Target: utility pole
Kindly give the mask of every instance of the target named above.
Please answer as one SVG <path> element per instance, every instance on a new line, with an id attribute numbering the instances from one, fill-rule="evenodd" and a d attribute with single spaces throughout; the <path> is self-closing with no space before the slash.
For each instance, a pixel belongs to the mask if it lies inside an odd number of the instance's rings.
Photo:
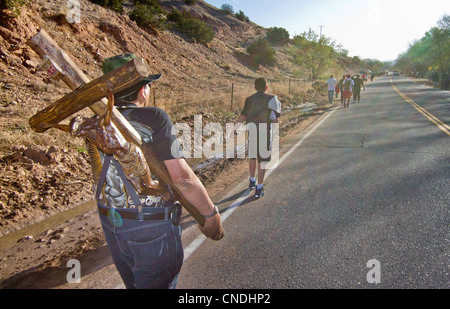
<path id="1" fill-rule="evenodd" d="M 320 39 L 322 36 L 322 28 L 325 26 L 319 26 L 320 28 Z"/>

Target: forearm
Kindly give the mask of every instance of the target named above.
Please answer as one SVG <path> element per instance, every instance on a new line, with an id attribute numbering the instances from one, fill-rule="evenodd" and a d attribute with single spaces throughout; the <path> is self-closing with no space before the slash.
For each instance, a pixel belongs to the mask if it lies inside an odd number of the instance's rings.
<path id="1" fill-rule="evenodd" d="M 241 125 L 246 121 L 247 117 L 243 115 L 240 115 L 237 121 L 236 125 Z"/>
<path id="2" fill-rule="evenodd" d="M 173 159 L 164 161 L 174 185 L 183 198 L 199 211 L 206 218 L 204 226 L 198 226 L 204 235 L 214 240 L 220 240 L 224 235 L 220 215 L 215 212 L 215 207 L 208 194 L 204 186 L 189 166 L 184 159 Z"/>
<path id="3" fill-rule="evenodd" d="M 202 215 L 207 216 L 211 214 L 214 209 L 214 205 L 209 196 L 205 188 L 193 171 L 189 171 L 187 175 L 184 179 L 175 181 L 174 184 L 179 191 L 185 199 L 193 205 Z"/>
<path id="4" fill-rule="evenodd" d="M 191 176 L 183 182 L 178 182 L 174 184 L 187 201 L 188 200 L 205 218 L 205 222 L 203 226 L 198 225 L 199 228 L 205 236 L 217 241 L 224 237 L 224 231 L 222 225 L 221 218 L 217 211 L 206 190 L 196 175 L 192 172 Z"/>

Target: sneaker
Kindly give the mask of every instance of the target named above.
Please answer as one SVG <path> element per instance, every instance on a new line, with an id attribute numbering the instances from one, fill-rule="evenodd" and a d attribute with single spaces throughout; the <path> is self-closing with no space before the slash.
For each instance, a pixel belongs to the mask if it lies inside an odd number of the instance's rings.
<path id="1" fill-rule="evenodd" d="M 255 198 L 260 198 L 260 197 L 264 196 L 265 192 L 264 193 L 264 189 L 262 186 L 260 189 L 256 188 L 255 193 Z"/>
<path id="2" fill-rule="evenodd" d="M 256 181 L 250 180 L 249 184 L 249 188 L 251 189 L 255 189 L 256 187 Z"/>

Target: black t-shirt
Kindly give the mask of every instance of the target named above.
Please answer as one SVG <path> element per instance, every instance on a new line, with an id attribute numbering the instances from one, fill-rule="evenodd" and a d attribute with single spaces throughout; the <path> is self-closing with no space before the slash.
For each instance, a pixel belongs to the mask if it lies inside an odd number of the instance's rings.
<path id="1" fill-rule="evenodd" d="M 181 158 L 183 157 L 179 142 L 176 135 L 174 135 L 173 125 L 169 117 L 165 111 L 159 108 L 153 107 L 147 107 L 143 108 L 132 108 L 123 110 L 122 112 L 127 120 L 129 120 L 131 125 L 135 127 L 140 134 L 139 129 L 133 122 L 140 123 L 152 129 L 152 140 L 148 141 L 144 139 L 145 142 L 149 142 L 154 149 L 160 160 L 162 161 Z"/>
<path id="2" fill-rule="evenodd" d="M 173 125 L 169 117 L 163 110 L 154 107 L 140 108 L 132 106 L 118 107 L 124 116 L 140 135 L 143 142 L 148 143 L 155 151 L 160 161 L 182 158 L 183 156 L 177 136 L 174 134 Z M 133 208 L 135 204 L 130 197 L 130 192 L 124 190 L 124 179 L 121 178 L 114 164 L 109 164 L 108 170 L 103 179 L 100 175 L 105 166 L 102 163 L 105 157 L 103 153 L 95 147 L 93 143 L 87 140 L 87 146 L 93 170 L 94 180 L 101 183 L 101 189 L 102 194 L 96 193 L 96 197 L 99 203 L 108 207 L 119 208 Z M 145 207 L 166 207 L 166 202 L 159 196 L 148 196 L 139 195 L 140 204 Z"/>

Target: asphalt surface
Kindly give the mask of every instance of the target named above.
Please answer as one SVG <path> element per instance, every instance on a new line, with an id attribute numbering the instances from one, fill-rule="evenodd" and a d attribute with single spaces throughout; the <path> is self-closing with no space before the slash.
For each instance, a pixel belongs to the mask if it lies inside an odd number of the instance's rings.
<path id="1" fill-rule="evenodd" d="M 259 200 L 253 199 L 253 193 L 246 189 L 247 181 L 230 191 L 230 195 L 218 204 L 225 221 L 226 237 L 218 243 L 198 237 L 198 230 L 194 227 L 183 232 L 183 242 L 186 249 L 186 256 L 177 287 L 183 289 L 248 289 L 351 288 L 450 288 L 450 283 L 450 194 L 450 133 L 444 130 L 450 123 L 450 93 L 431 89 L 414 83 L 403 77 L 383 77 L 368 86 L 361 96 L 362 100 L 346 109 L 341 107 L 322 116 L 291 145 L 280 145 L 293 150 L 268 177 L 265 185 L 266 195 Z M 430 112 L 435 118 L 427 117 L 419 109 Z M 409 102 L 400 93 L 414 102 Z"/>

